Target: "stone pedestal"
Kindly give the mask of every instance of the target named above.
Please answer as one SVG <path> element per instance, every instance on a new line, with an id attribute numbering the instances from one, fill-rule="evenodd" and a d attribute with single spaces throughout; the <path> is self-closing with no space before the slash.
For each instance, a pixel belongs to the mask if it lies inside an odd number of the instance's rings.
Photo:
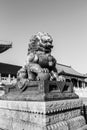
<path id="1" fill-rule="evenodd" d="M 73 88 L 71 84 L 63 82 L 59 82 L 53 81 L 55 82 L 47 81 L 39 81 L 31 82 L 30 81 L 25 83 L 24 89 L 18 90 L 12 86 L 6 87 L 6 90 L 4 87 L 5 93 L 6 91 L 5 95 L 1 96 L 0 99 L 0 128 L 4 130 L 86 130 L 87 128 L 84 117 L 81 114 L 81 108 L 83 105 L 82 101 L 78 97 L 73 91 Z"/>
<path id="2" fill-rule="evenodd" d="M 81 114 L 82 101 L 79 99 L 67 99 L 67 100 L 49 101 L 14 101 L 0 100 L 0 128 L 4 130 L 86 130 L 87 128 L 84 117 Z"/>

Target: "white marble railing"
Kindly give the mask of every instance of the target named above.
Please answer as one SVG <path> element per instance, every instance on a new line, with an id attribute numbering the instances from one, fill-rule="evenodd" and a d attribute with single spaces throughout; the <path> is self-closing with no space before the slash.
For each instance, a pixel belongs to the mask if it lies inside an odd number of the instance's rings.
<path id="1" fill-rule="evenodd" d="M 9 84 L 16 83 L 16 78 L 3 77 L 1 77 L 0 83 Z"/>
<path id="2" fill-rule="evenodd" d="M 78 88 L 74 87 L 74 90 L 76 94 L 80 97 L 87 97 L 87 87 L 83 88 Z"/>

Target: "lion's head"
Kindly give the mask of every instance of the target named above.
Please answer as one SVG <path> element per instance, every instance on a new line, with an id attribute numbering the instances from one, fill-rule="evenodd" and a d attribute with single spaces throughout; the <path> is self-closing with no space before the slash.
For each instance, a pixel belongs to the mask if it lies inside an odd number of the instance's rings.
<path id="1" fill-rule="evenodd" d="M 51 52 L 51 50 L 53 47 L 52 43 L 53 41 L 52 37 L 47 33 L 42 32 L 38 32 L 37 34 L 32 36 L 29 43 L 28 52 L 34 51 L 38 51 Z"/>

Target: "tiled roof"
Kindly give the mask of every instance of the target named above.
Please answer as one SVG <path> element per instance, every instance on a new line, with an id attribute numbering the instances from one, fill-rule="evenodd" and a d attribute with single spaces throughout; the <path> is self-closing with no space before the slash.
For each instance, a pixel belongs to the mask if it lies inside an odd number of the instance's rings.
<path id="1" fill-rule="evenodd" d="M 87 78 L 82 74 L 80 73 L 75 70 L 70 66 L 65 65 L 57 63 L 56 67 L 58 71 L 59 74 L 62 74 L 74 76 L 83 78 Z"/>

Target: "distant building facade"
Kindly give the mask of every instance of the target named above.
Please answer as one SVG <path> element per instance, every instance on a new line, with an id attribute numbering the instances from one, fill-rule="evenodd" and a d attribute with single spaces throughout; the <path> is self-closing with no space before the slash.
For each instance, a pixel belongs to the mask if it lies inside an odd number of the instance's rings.
<path id="1" fill-rule="evenodd" d="M 74 87 L 80 88 L 85 87 L 85 80 L 87 77 L 87 76 L 84 75 L 80 73 L 75 70 L 70 66 L 65 65 L 61 64 L 58 64 L 57 62 L 57 67 L 56 65 L 58 72 L 59 76 L 61 77 L 61 75 L 63 79 L 68 82 L 72 82 Z"/>
<path id="2" fill-rule="evenodd" d="M 9 83 L 15 81 L 17 76 L 17 72 L 21 67 L 22 66 L 12 65 L 13 64 L 0 63 L 0 82 L 7 83 Z"/>

